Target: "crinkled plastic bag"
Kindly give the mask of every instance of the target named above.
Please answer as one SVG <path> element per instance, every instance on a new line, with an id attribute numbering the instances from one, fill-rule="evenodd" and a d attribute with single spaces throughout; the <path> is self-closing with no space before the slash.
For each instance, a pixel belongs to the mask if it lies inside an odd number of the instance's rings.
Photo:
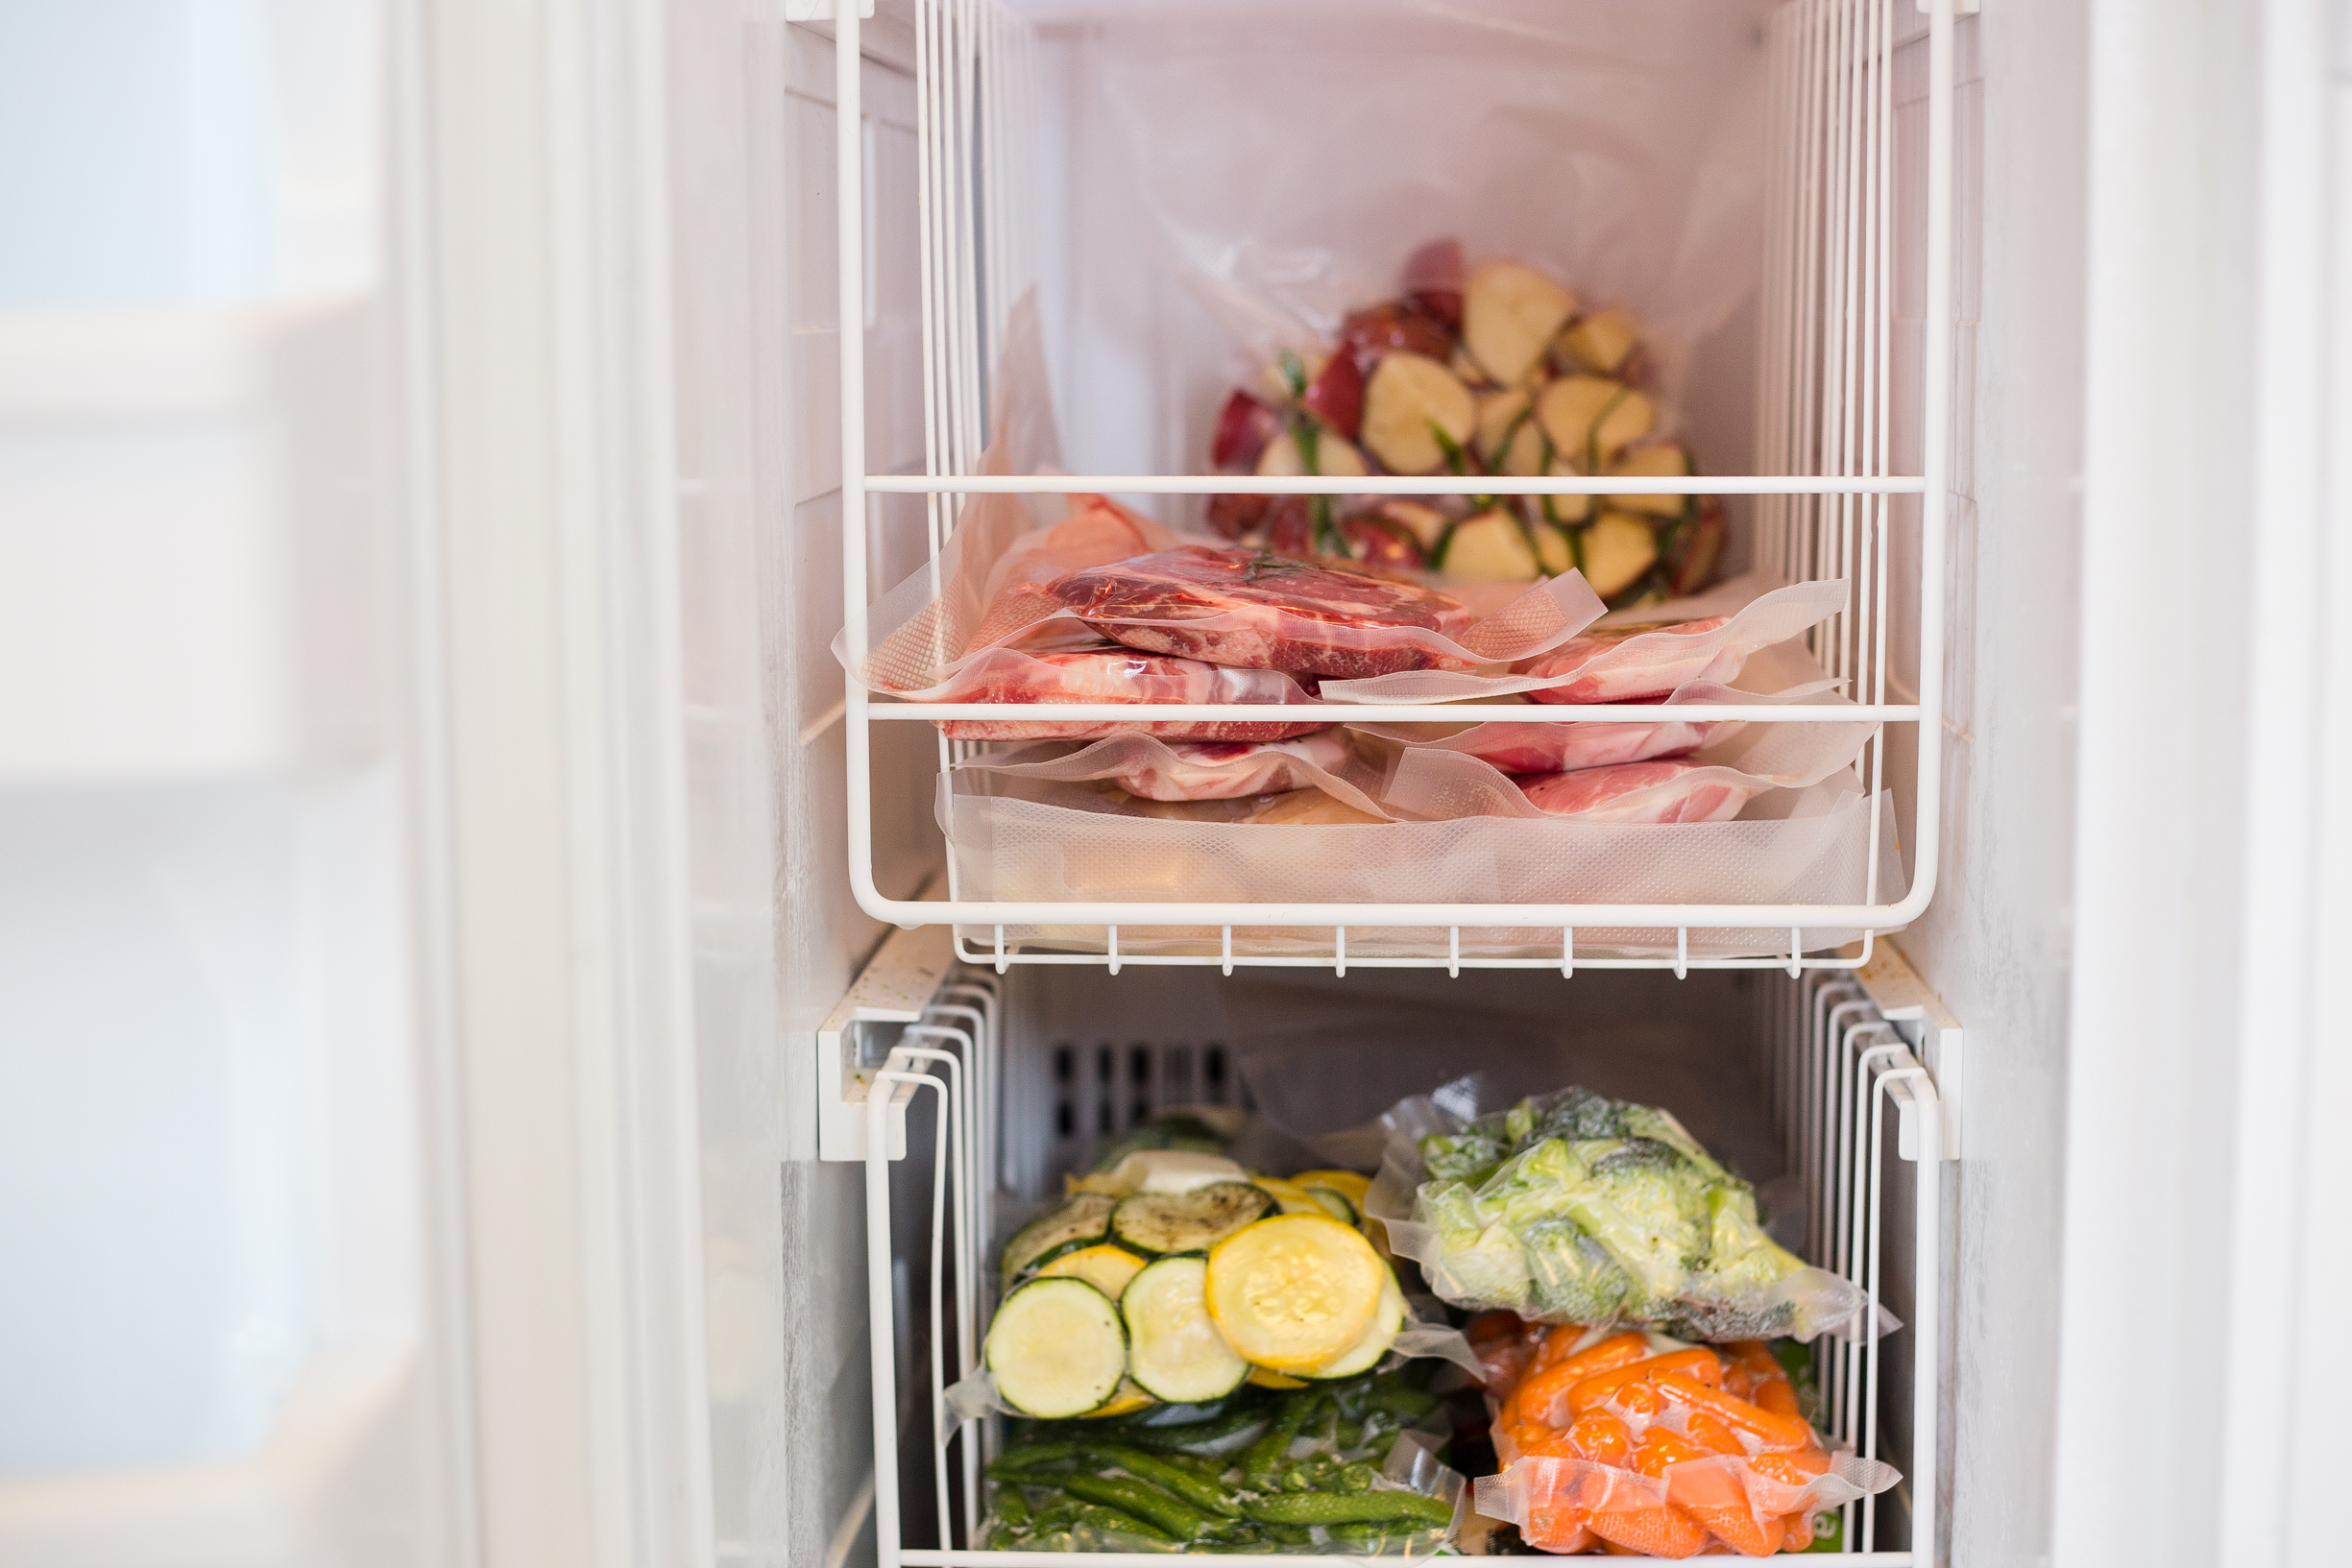
<path id="1" fill-rule="evenodd" d="M 1058 647 L 1043 638 L 986 649 L 967 662 L 931 695 L 937 701 L 1051 705 L 1078 703 L 1305 705 L 1316 700 L 1307 687 L 1282 671 L 1227 668 L 1179 657 L 1143 653 L 1086 633 Z M 1281 739 L 1329 727 L 1321 716 L 1299 722 L 1236 721 L 1059 720 L 1025 717 L 936 721 L 949 738 L 982 740 L 1096 738 L 1113 735 L 1153 735 L 1176 740 L 1248 741 Z"/>
<path id="2" fill-rule="evenodd" d="M 1419 1263 L 1434 1291 L 1458 1307 L 1510 1311 L 1536 1322 L 1635 1323 L 1698 1340 L 1876 1337 L 1894 1324 L 1853 1282 L 1805 1265 L 1765 1234 L 1750 1187 L 1718 1165 L 1667 1112 L 1570 1088 L 1470 1122 L 1419 1096 L 1401 1102 L 1386 1117 L 1392 1134 L 1382 1171 L 1367 1197 L 1366 1212 L 1384 1220 L 1393 1251 Z"/>
<path id="3" fill-rule="evenodd" d="M 1801 1520 L 1892 1488 L 1901 1478 L 1893 1466 L 1849 1454 L 1829 1454 L 1825 1470 L 1800 1486 L 1763 1472 L 1753 1459 L 1717 1456 L 1667 1465 L 1657 1477 L 1583 1459 L 1521 1456 L 1500 1473 L 1476 1480 L 1474 1497 L 1479 1514 L 1517 1525 L 1528 1544 L 1547 1553 L 1584 1553 L 1606 1539 L 1647 1556 L 1679 1557 L 1696 1555 L 1712 1537 L 1733 1550 L 1758 1556 L 1787 1549 L 1784 1520 Z"/>
<path id="4" fill-rule="evenodd" d="M 1556 649 L 1523 662 L 1512 675 L 1483 682 L 1487 694 L 1525 691 L 1540 702 L 1588 703 L 1661 700 L 1691 682 L 1734 683 L 1753 654 L 1801 634 L 1845 607 L 1848 587 L 1842 579 L 1778 586 L 1761 573 L 1751 573 L 1695 598 L 1607 617 Z M 1330 700 L 1358 702 L 1417 702 L 1454 695 L 1443 671 L 1404 671 L 1371 678 L 1324 682 L 1321 693 Z"/>

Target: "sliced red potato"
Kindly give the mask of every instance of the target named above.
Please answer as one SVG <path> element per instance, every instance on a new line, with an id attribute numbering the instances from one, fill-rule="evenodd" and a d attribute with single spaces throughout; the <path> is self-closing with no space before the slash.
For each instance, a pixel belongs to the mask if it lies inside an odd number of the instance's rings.
<path id="1" fill-rule="evenodd" d="M 1530 526 L 1529 531 L 1540 566 L 1545 574 L 1553 576 L 1564 575 L 1576 567 L 1574 553 L 1567 531 L 1549 521 L 1538 521 Z"/>
<path id="2" fill-rule="evenodd" d="M 1545 387 L 1537 401 L 1538 417 L 1557 452 L 1591 469 L 1608 463 L 1620 449 L 1648 433 L 1656 421 L 1653 408 L 1647 397 L 1619 383 L 1595 376 L 1578 375 L 1560 378 Z"/>
<path id="3" fill-rule="evenodd" d="M 1348 314 L 1341 326 L 1338 348 L 1356 356 L 1360 363 L 1369 364 L 1392 352 L 1408 352 L 1442 359 L 1451 351 L 1453 334 L 1444 323 L 1407 301 L 1392 301 Z"/>
<path id="4" fill-rule="evenodd" d="M 1351 441 L 1359 437 L 1364 397 L 1364 376 L 1356 356 L 1346 351 L 1332 354 L 1308 387 L 1300 402 L 1340 436 Z"/>
<path id="5" fill-rule="evenodd" d="M 1382 357 L 1366 387 L 1362 434 L 1366 447 L 1390 470 L 1407 475 L 1436 472 L 1446 465 L 1448 444 L 1458 452 L 1468 443 L 1474 426 L 1474 407 L 1468 389 L 1437 359 L 1398 350 Z"/>
<path id="6" fill-rule="evenodd" d="M 1263 524 L 1274 498 L 1262 495 L 1220 494 L 1209 497 L 1206 510 L 1207 519 L 1212 527 L 1225 538 L 1237 541 Z"/>
<path id="7" fill-rule="evenodd" d="M 1507 386 L 1518 382 L 1543 356 L 1548 346 L 1576 310 L 1574 294 L 1545 275 L 1515 261 L 1490 261 L 1473 270 L 1465 284 L 1463 336 L 1468 350 L 1494 381 Z"/>
<path id="8" fill-rule="evenodd" d="M 1633 587 L 1659 560 L 1656 531 L 1641 518 L 1621 512 L 1603 511 L 1585 532 L 1582 540 L 1583 572 L 1594 592 L 1606 601 Z"/>
<path id="9" fill-rule="evenodd" d="M 1605 471 L 1612 476 L 1657 478 L 1687 477 L 1692 471 L 1687 452 L 1670 442 L 1631 446 L 1620 453 Z M 1664 518 L 1680 517 L 1687 508 L 1688 498 L 1685 495 L 1631 494 L 1606 496 L 1605 504 L 1612 508 Z"/>
<path id="10" fill-rule="evenodd" d="M 1540 470 L 1542 436 L 1533 415 L 1534 396 L 1524 388 L 1512 388 L 1479 394 L 1475 399 L 1475 440 L 1479 455 L 1492 471 L 1533 474 Z M 1525 467 L 1512 467 L 1514 461 L 1524 460 Z"/>
<path id="11" fill-rule="evenodd" d="M 1536 549 L 1516 518 L 1498 507 L 1466 519 L 1454 528 L 1443 557 L 1442 568 L 1448 577 L 1465 582 L 1519 582 L 1537 579 L 1541 567 Z"/>
<path id="12" fill-rule="evenodd" d="M 1483 368 L 1461 344 L 1456 344 L 1447 357 L 1447 366 L 1465 384 L 1473 388 L 1486 388 L 1491 384 Z"/>
<path id="13" fill-rule="evenodd" d="M 1326 476 L 1356 477 L 1368 472 L 1362 454 L 1346 440 L 1329 429 L 1314 432 L 1315 464 L 1310 469 L 1300 452 L 1297 433 L 1289 431 L 1268 445 L 1260 458 L 1255 471 L 1261 476 L 1299 476 L 1311 473 Z"/>
<path id="14" fill-rule="evenodd" d="M 1615 377 L 1639 343 L 1638 326 L 1632 314 L 1621 308 L 1612 308 L 1582 316 L 1569 323 L 1555 344 L 1555 356 L 1564 371 L 1585 371 Z"/>
<path id="15" fill-rule="evenodd" d="M 1424 244 L 1406 260 L 1400 282 L 1409 302 L 1451 329 L 1459 330 L 1463 314 L 1466 263 L 1460 240 L 1449 237 Z"/>
<path id="16" fill-rule="evenodd" d="M 1281 433 L 1285 423 L 1279 410 L 1238 387 L 1228 396 L 1218 416 L 1210 449 L 1211 464 L 1220 471 L 1246 472 L 1253 469 L 1266 445 Z"/>
<path id="17" fill-rule="evenodd" d="M 1419 569 L 1424 565 L 1424 551 L 1418 539 L 1407 528 L 1377 514 L 1357 514 L 1338 519 L 1337 529 L 1352 559 L 1380 571 L 1402 572 Z"/>
<path id="18" fill-rule="evenodd" d="M 1454 519 L 1438 507 L 1411 499 L 1392 499 L 1382 503 L 1378 510 L 1381 517 L 1409 532 L 1426 554 L 1437 547 Z"/>
<path id="19" fill-rule="evenodd" d="M 1595 497 L 1588 494 L 1575 493 L 1545 495 L 1539 498 L 1538 509 L 1544 520 L 1561 525 L 1579 524 L 1589 519 L 1594 510 Z M 1552 475 L 1567 475 L 1576 471 L 1573 468 L 1556 457 L 1549 470 Z"/>
<path id="20" fill-rule="evenodd" d="M 1725 521 L 1722 507 L 1714 496 L 1702 496 L 1692 515 L 1679 525 L 1669 546 L 1667 569 L 1669 589 L 1678 597 L 1697 592 L 1711 580 L 1721 554 L 1725 537 Z"/>

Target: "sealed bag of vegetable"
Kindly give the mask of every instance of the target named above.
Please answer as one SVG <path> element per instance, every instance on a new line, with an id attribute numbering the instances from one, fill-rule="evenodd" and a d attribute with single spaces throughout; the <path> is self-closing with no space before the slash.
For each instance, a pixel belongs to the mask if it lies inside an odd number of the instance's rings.
<path id="1" fill-rule="evenodd" d="M 1394 1371 L 1280 1391 L 1250 1385 L 1221 1400 L 1155 1409 L 1126 1418 L 1079 1423 L 1017 1422 L 1006 1451 L 989 1466 L 990 1498 L 981 1540 L 989 1551 L 1193 1551 L 1422 1557 L 1443 1549 L 1456 1535 L 1467 1487 L 1464 1478 L 1435 1459 L 1443 1425 L 1439 1400 L 1414 1372 Z"/>
<path id="2" fill-rule="evenodd" d="M 1759 1220 L 1752 1188 L 1716 1162 L 1667 1111 L 1570 1088 L 1466 1122 L 1420 1096 L 1391 1110 L 1389 1155 L 1367 1204 L 1385 1222 L 1392 1250 L 1419 1263 L 1438 1295 L 1459 1306 L 1508 1310 L 1545 1322 L 1644 1324 L 1697 1340 L 1871 1336 L 1894 1325 L 1853 1283 L 1807 1266 L 1770 1239 Z"/>
<path id="3" fill-rule="evenodd" d="M 1489 1387 L 1499 1474 L 1479 1479 L 1475 1498 L 1481 1514 L 1517 1524 L 1529 1544 L 1551 1553 L 1577 1553 L 1604 1545 L 1612 1552 L 1684 1558 L 1714 1545 L 1750 1556 L 1807 1549 L 1821 1514 L 1893 1486 L 1900 1478 L 1893 1467 L 1833 1449 L 1804 1416 L 1796 1389 L 1770 1346 L 1752 1339 L 1712 1349 L 1648 1335 L 1566 1324 L 1532 1342 L 1532 1358 L 1491 1360 Z"/>

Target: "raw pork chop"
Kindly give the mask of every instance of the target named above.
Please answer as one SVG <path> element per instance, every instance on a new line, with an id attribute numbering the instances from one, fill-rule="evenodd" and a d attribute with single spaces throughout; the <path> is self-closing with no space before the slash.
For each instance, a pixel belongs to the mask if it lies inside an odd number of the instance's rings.
<path id="1" fill-rule="evenodd" d="M 1736 783 L 1723 771 L 1682 760 L 1653 760 L 1519 778 L 1515 781 L 1532 804 L 1548 814 L 1591 822 L 1665 824 L 1725 821 L 1734 817 L 1751 797 L 1766 786 L 1765 782 Z"/>
<path id="2" fill-rule="evenodd" d="M 1685 682 L 1705 676 L 1722 649 L 1704 640 L 1685 651 L 1661 640 L 1634 650 L 1623 647 L 1631 639 L 1647 634 L 1700 638 L 1726 625 L 1729 617 L 1713 616 L 1680 622 L 1631 623 L 1594 629 L 1528 663 L 1522 672 L 1533 677 L 1558 678 L 1561 684 L 1532 690 L 1527 694 L 1540 703 L 1580 704 L 1636 701 L 1667 696 Z M 1717 678 L 1729 680 L 1729 674 L 1718 672 Z"/>
<path id="3" fill-rule="evenodd" d="M 1470 612 L 1454 596 L 1337 563 L 1311 564 L 1256 551 L 1188 546 L 1070 573 L 1052 584 L 1050 591 L 1096 630 L 1134 648 L 1203 660 L 1219 664 L 1340 678 L 1362 678 L 1409 669 L 1476 667 L 1432 644 L 1456 641 L 1472 624 Z"/>
<path id="4" fill-rule="evenodd" d="M 935 699 L 941 701 L 1019 704 L 1120 703 L 1124 704 L 1278 703 L 1301 700 L 1312 692 L 1273 672 L 1228 670 L 1194 660 L 1139 653 L 1119 645 L 1090 649 L 982 658 Z M 1060 721 L 1008 718 L 939 721 L 939 727 L 950 738 L 981 740 L 1101 737 L 1128 732 L 1209 741 L 1277 740 L 1327 728 L 1325 721 L 1183 722 Z"/>

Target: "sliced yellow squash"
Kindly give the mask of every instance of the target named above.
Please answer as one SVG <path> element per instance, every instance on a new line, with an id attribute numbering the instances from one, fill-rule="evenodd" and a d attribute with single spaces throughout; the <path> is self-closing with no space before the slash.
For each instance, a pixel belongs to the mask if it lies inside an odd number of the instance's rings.
<path id="1" fill-rule="evenodd" d="M 1127 1415 L 1151 1407 L 1159 1401 L 1136 1385 L 1131 1378 L 1126 1378 L 1108 1402 L 1086 1413 L 1086 1418 L 1095 1419 Z"/>
<path id="2" fill-rule="evenodd" d="M 1252 1183 L 1274 1199 L 1279 1213 L 1285 1215 L 1304 1214 L 1313 1215 L 1327 1213 L 1327 1209 L 1302 1188 L 1291 1181 L 1275 1177 L 1259 1176 L 1251 1178 Z"/>
<path id="3" fill-rule="evenodd" d="M 1320 1212 L 1278 1216 L 1257 1221 L 1218 1243 L 1209 1253 L 1206 1287 L 1208 1312 L 1228 1342 L 1250 1363 L 1286 1372 L 1330 1361 L 1355 1344 L 1372 1323 L 1389 1270 L 1362 1233 Z"/>
<path id="4" fill-rule="evenodd" d="M 1377 1364 L 1401 1333 L 1406 1315 L 1406 1302 L 1392 1273 L 1383 1286 L 1372 1323 L 1356 1342 L 1341 1354 L 1311 1368 L 1298 1368 L 1301 1379 L 1325 1380 L 1350 1377 L 1369 1370 Z"/>
<path id="5" fill-rule="evenodd" d="M 1327 1188 L 1348 1198 L 1353 1207 L 1361 1209 L 1371 1183 L 1371 1178 L 1352 1170 L 1317 1170 L 1297 1173 L 1287 1179 L 1293 1184 L 1305 1189 Z"/>
<path id="6" fill-rule="evenodd" d="M 1144 1266 L 1147 1260 L 1116 1244 L 1102 1243 L 1062 1254 L 1037 1270 L 1037 1277 L 1073 1277 L 1084 1280 L 1114 1301 L 1118 1300 L 1130 1281 Z"/>
<path id="7" fill-rule="evenodd" d="M 1309 1386 L 1305 1380 L 1294 1377 L 1263 1367 L 1253 1367 L 1248 1379 L 1251 1385 L 1275 1390 L 1292 1390 L 1305 1387 Z"/>

